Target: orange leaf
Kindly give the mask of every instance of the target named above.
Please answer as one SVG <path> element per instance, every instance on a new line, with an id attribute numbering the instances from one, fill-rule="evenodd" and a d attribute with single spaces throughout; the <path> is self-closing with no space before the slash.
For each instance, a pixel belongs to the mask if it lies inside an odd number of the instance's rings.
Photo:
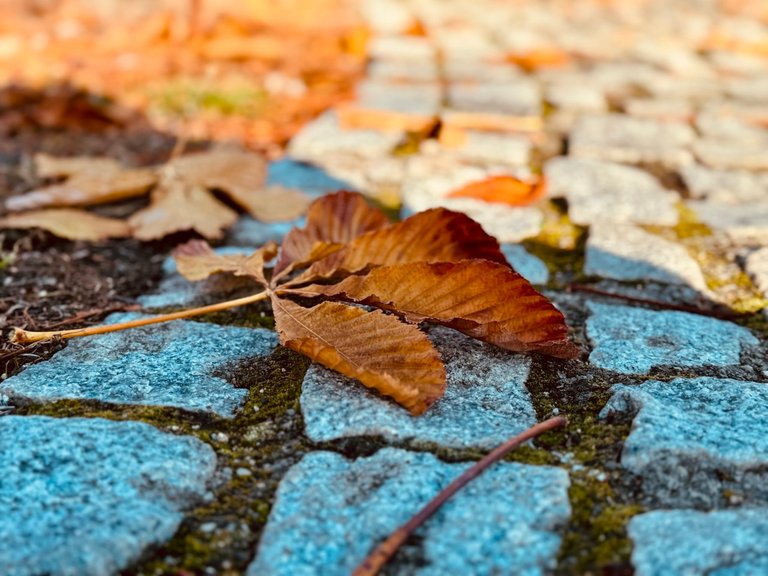
<path id="1" fill-rule="evenodd" d="M 437 351 L 426 336 L 415 326 L 403 323 L 396 318 L 379 311 L 368 312 L 362 309 L 338 303 L 324 302 L 311 308 L 305 308 L 289 300 L 273 297 L 272 302 L 277 330 L 282 344 L 333 370 L 359 380 L 365 385 L 393 398 L 414 414 L 421 414 L 444 393 L 446 374 Z"/>
<path id="2" fill-rule="evenodd" d="M 336 297 L 389 310 L 401 315 L 409 322 L 418 323 L 426 320 L 448 326 L 476 338 L 516 352 L 536 351 L 562 358 L 574 358 L 579 350 L 567 340 L 567 329 L 562 313 L 556 309 L 548 299 L 537 292 L 528 281 L 507 266 L 484 260 L 465 260 L 454 263 L 449 262 L 435 263 L 418 262 L 377 267 L 364 276 L 351 276 L 333 286 L 312 285 L 302 289 L 284 291 L 303 296 L 325 296 Z"/>
<path id="3" fill-rule="evenodd" d="M 570 61 L 570 55 L 566 52 L 558 48 L 540 48 L 525 52 L 511 53 L 507 55 L 506 60 L 511 63 L 516 65 L 529 72 L 545 68 L 560 68 L 566 66 Z"/>
<path id="4" fill-rule="evenodd" d="M 442 262 L 469 259 L 483 259 L 507 265 L 506 259 L 501 252 L 498 241 L 484 232 L 481 226 L 465 214 L 439 208 L 415 214 L 403 221 L 363 235 L 349 243 L 347 247 L 315 263 L 305 272 L 286 285 L 294 285 L 332 276 L 338 272 L 354 273 L 373 266 L 415 262 Z"/>
<path id="5" fill-rule="evenodd" d="M 42 228 L 60 237 L 72 240 L 82 240 L 93 241 L 130 236 L 130 227 L 124 220 L 103 217 L 82 210 L 70 209 L 45 209 L 13 214 L 0 219 L 0 228 Z"/>
<path id="6" fill-rule="evenodd" d="M 507 204 L 513 206 L 525 206 L 531 204 L 541 198 L 546 193 L 546 183 L 542 177 L 534 183 L 525 182 L 512 176 L 496 176 L 479 181 L 472 182 L 448 194 L 447 198 L 466 197 L 491 202 Z"/>
<path id="7" fill-rule="evenodd" d="M 266 281 L 263 270 L 265 262 L 272 260 L 277 253 L 277 245 L 273 242 L 269 242 L 250 255 L 240 254 L 220 255 L 215 253 L 205 240 L 191 240 L 184 244 L 177 246 L 173 253 L 178 272 L 187 279 L 192 281 L 201 280 L 217 273 L 230 273 L 236 276 L 249 276 L 266 286 Z"/>

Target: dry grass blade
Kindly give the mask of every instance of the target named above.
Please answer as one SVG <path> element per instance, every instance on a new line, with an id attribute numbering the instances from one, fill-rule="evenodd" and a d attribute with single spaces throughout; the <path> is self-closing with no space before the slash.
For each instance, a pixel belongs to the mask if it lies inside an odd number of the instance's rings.
<path id="1" fill-rule="evenodd" d="M 250 276 L 262 284 L 267 285 L 263 270 L 265 263 L 271 261 L 277 254 L 277 244 L 270 242 L 255 251 L 251 255 L 239 254 L 220 255 L 215 253 L 206 241 L 196 240 L 192 240 L 177 247 L 173 252 L 178 272 L 187 279 L 193 281 L 202 280 L 216 273 L 230 273 L 236 276 Z"/>
<path id="2" fill-rule="evenodd" d="M 0 228 L 42 228 L 60 237 L 72 240 L 98 241 L 110 238 L 116 238 L 127 237 L 131 235 L 131 228 L 125 221 L 96 215 L 82 210 L 61 208 L 63 209 L 51 209 L 37 210 L 16 214 L 12 214 L 0 220 Z"/>
<path id="3" fill-rule="evenodd" d="M 563 417 L 555 417 L 535 425 L 522 433 L 505 442 L 464 472 L 407 522 L 401 526 L 373 550 L 369 555 L 353 572 L 353 576 L 375 576 L 397 551 L 408 538 L 448 500 L 472 480 L 511 451 L 525 442 L 553 429 L 567 425 L 567 420 Z"/>
<path id="4" fill-rule="evenodd" d="M 275 273 L 279 274 L 290 265 L 299 262 L 308 262 L 317 243 L 348 243 L 368 232 L 381 229 L 389 225 L 389 221 L 382 212 L 372 207 L 358 194 L 342 191 L 324 197 L 312 203 L 307 214 L 307 223 L 304 228 L 291 230 L 284 239 L 279 260 L 275 268 Z"/>
<path id="5" fill-rule="evenodd" d="M 484 260 L 467 260 L 458 262 L 429 263 L 421 262 L 378 267 L 365 275 L 350 276 L 334 286 L 312 285 L 296 291 L 299 295 L 335 297 L 394 311 L 410 322 L 430 321 L 456 329 L 476 338 L 515 352 L 539 352 L 562 358 L 572 358 L 578 355 L 578 350 L 567 338 L 567 328 L 563 316 L 547 298 L 537 292 L 528 281 L 507 266 Z"/>
<path id="6" fill-rule="evenodd" d="M 355 273 L 372 266 L 387 265 L 415 262 L 448 262 L 469 259 L 482 259 L 508 265 L 497 240 L 486 233 L 479 224 L 465 214 L 439 208 L 416 214 L 405 220 L 382 229 L 367 233 L 350 242 L 346 248 L 315 263 L 303 274 L 289 284 L 293 285 L 330 277 L 340 271 Z"/>
<path id="7" fill-rule="evenodd" d="M 195 230 L 206 238 L 217 239 L 221 237 L 225 229 L 234 224 L 238 217 L 237 213 L 216 199 L 203 188 L 196 186 L 189 186 L 177 179 L 165 180 L 164 185 L 153 192 L 150 206 L 132 215 L 129 221 L 136 238 L 143 240 L 154 240 L 178 231 Z"/>
<path id="8" fill-rule="evenodd" d="M 276 326 L 282 344 L 331 369 L 358 380 L 364 384 L 394 399 L 414 414 L 421 414 L 442 395 L 445 387 L 446 374 L 438 353 L 427 337 L 415 326 L 403 323 L 396 318 L 379 311 L 370 312 L 339 303 L 325 302 L 311 308 L 305 308 L 289 300 L 272 297 Z"/>

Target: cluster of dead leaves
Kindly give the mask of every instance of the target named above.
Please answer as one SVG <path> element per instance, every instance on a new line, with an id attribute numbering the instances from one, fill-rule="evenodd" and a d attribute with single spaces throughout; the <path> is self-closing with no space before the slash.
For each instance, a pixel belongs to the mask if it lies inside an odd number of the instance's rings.
<path id="1" fill-rule="evenodd" d="M 235 204 L 257 219 L 264 221 L 290 220 L 304 213 L 310 200 L 300 191 L 279 186 L 266 186 L 266 162 L 259 154 L 237 149 L 215 149 L 208 152 L 180 156 L 161 166 L 145 168 L 125 168 L 114 159 L 87 157 L 57 158 L 41 154 L 36 155 L 34 161 L 38 176 L 42 178 L 65 178 L 63 182 L 8 198 L 4 208 L 12 214 L 0 219 L 0 228 L 42 228 L 64 238 L 75 240 L 95 240 L 131 236 L 143 240 L 157 239 L 175 232 L 193 230 L 207 238 L 217 239 L 238 219 L 238 213 L 213 195 L 212 190 L 221 191 Z M 143 195 L 151 191 L 150 206 L 133 213 L 127 220 L 100 216 L 75 207 L 108 203 Z"/>
<path id="2" fill-rule="evenodd" d="M 443 394 L 447 377 L 438 351 L 418 326 L 423 322 L 440 324 L 514 352 L 538 352 L 561 358 L 573 358 L 579 351 L 568 339 L 563 315 L 542 295 L 508 265 L 496 241 L 468 216 L 440 208 L 426 211 L 394 224 L 356 193 L 340 192 L 317 200 L 309 207 L 306 228 L 290 230 L 281 247 L 271 242 L 249 255 L 216 255 L 204 241 L 195 240 L 181 246 L 174 252 L 179 272 L 189 280 L 199 280 L 220 272 L 251 278 L 265 289 L 270 299 L 281 343 L 325 366 L 355 379 L 394 399 L 414 414 L 421 414 Z"/>

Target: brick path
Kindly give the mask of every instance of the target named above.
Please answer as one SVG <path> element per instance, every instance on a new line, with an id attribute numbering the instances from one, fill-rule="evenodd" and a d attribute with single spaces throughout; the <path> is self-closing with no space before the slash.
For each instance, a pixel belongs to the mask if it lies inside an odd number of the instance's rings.
<path id="1" fill-rule="evenodd" d="M 357 189 L 386 202 L 399 195 L 406 214 L 438 205 L 466 211 L 502 241 L 510 262 L 560 306 L 585 354 L 572 363 L 512 355 L 439 328 L 429 332 L 447 364 L 449 380 L 445 398 L 417 420 L 344 378 L 278 348 L 263 313 L 233 314 L 214 323 L 181 322 L 73 342 L 52 358 L 0 383 L 0 507 L 0 573 L 107 574 L 121 570 L 148 573 L 346 574 L 379 541 L 486 450 L 551 413 L 570 417 L 569 429 L 523 449 L 458 495 L 399 553 L 390 570 L 399 574 L 489 574 L 592 573 L 633 568 L 637 574 L 759 574 L 768 572 L 768 314 L 768 14 L 760 2 L 683 1 L 521 2 L 482 0 L 368 0 L 359 4 L 372 29 L 369 66 L 356 100 L 326 113 L 301 131 L 291 144 L 290 158 L 271 165 L 270 179 L 317 195 L 341 187 Z M 528 179 L 541 172 L 548 180 L 548 197 L 524 209 L 445 196 L 460 185 L 501 173 Z M 161 290 L 142 299 L 149 311 L 221 297 L 181 282 L 170 264 Z M 252 246 L 283 235 L 292 223 L 266 225 L 246 219 L 231 233 L 230 246 Z"/>

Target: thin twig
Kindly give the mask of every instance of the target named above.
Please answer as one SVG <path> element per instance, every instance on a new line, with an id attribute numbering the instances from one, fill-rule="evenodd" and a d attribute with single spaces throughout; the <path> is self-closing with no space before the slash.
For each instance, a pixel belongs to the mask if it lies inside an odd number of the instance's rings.
<path id="1" fill-rule="evenodd" d="M 241 298 L 218 303 L 206 306 L 119 323 L 69 330 L 34 332 L 16 328 L 11 340 L 21 344 L 44 340 L 57 336 L 66 339 L 108 333 L 148 325 L 196 316 L 228 309 L 252 303 L 266 299 L 269 295 L 268 291 L 259 293 Z"/>
<path id="2" fill-rule="evenodd" d="M 394 531 L 387 539 L 377 546 L 355 570 L 352 576 L 375 576 L 413 532 L 430 517 L 449 499 L 457 492 L 491 465 L 499 460 L 509 452 L 525 442 L 547 431 L 566 425 L 568 421 L 564 417 L 558 416 L 537 424 L 505 442 L 464 472 L 442 491 L 407 522 Z"/>
<path id="3" fill-rule="evenodd" d="M 694 306 L 668 303 L 617 293 L 607 291 L 582 284 L 573 283 L 567 286 L 569 291 L 589 293 L 610 298 L 620 299 L 629 302 L 653 306 L 658 308 L 685 312 L 727 320 L 734 320 L 748 316 L 750 314 L 742 314 L 725 311 L 707 310 Z"/>

